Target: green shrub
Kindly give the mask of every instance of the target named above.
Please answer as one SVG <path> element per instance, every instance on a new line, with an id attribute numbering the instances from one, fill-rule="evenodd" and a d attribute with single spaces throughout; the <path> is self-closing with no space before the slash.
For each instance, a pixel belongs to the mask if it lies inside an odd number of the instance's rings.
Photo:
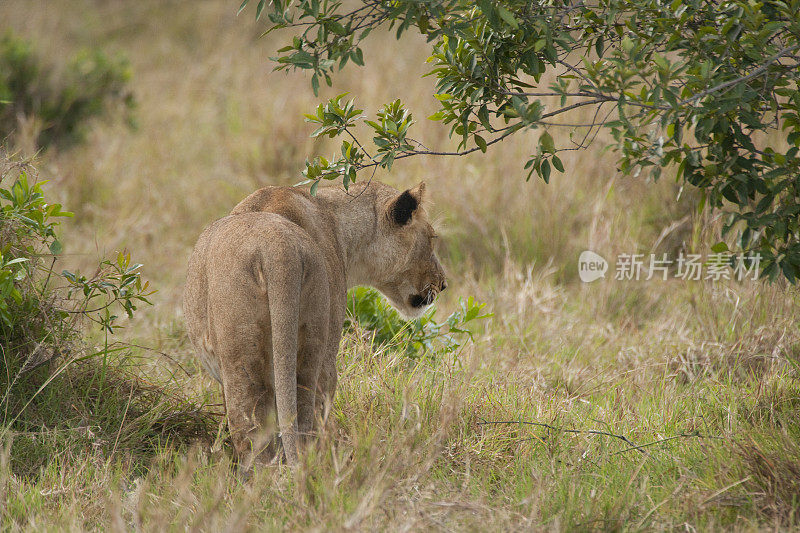
<path id="1" fill-rule="evenodd" d="M 59 217 L 72 216 L 58 204 L 47 202 L 35 169 L 27 163 L 11 162 L 0 153 L 0 448 L 10 445 L 12 469 L 19 475 L 35 475 L 56 454 L 67 448 L 83 450 L 90 446 L 111 454 L 118 450 L 146 461 L 164 441 L 190 440 L 210 434 L 215 418 L 192 400 L 186 399 L 167 383 L 155 384 L 138 377 L 131 348 L 123 343 L 109 343 L 108 338 L 118 327 L 119 314 L 133 315 L 139 303 L 147 303 L 150 290 L 127 253 L 118 253 L 113 259 L 100 261 L 92 275 L 54 269 L 63 246 L 55 234 Z M 106 339 L 97 347 L 86 342 L 83 323 L 97 322 Z"/>
<path id="2" fill-rule="evenodd" d="M 67 271 L 56 273 L 54 267 L 63 247 L 55 232 L 59 217 L 71 217 L 72 213 L 63 211 L 60 204 L 46 202 L 42 188 L 43 182 L 37 182 L 34 168 L 24 163 L 12 164 L 6 161 L 0 175 L 0 341 L 7 360 L 25 361 L 23 368 L 53 357 L 77 329 L 77 319 L 85 317 L 100 324 L 107 332 L 113 333 L 118 316 L 112 312 L 117 306 L 131 317 L 138 302 L 147 302 L 148 284 L 142 280 L 138 271 L 141 265 L 131 264 L 129 254 L 119 253 L 113 261 L 103 260 L 91 277 Z"/>
<path id="3" fill-rule="evenodd" d="M 36 54 L 31 43 L 20 39 L 11 34 L 6 34 L 0 41 L 0 138 L 7 137 L 18 128 L 18 117 L 36 117 L 43 123 L 36 140 L 38 146 L 45 147 L 56 144 L 67 145 L 82 140 L 85 133 L 85 124 L 88 119 L 101 115 L 113 105 L 122 106 L 131 125 L 132 110 L 135 105 L 134 97 L 127 87 L 131 74 L 127 61 L 122 58 L 111 58 L 98 49 L 83 50 L 73 57 L 63 69 L 63 74 L 58 75 L 53 67 L 45 64 Z"/>
<path id="4" fill-rule="evenodd" d="M 406 321 L 386 301 L 377 290 L 365 287 L 357 287 L 349 291 L 347 302 L 347 317 L 345 321 L 345 331 L 354 331 L 357 325 L 369 333 L 373 345 L 378 346 L 382 345 L 403 351 L 407 356 L 416 357 L 438 351 L 450 353 L 460 348 L 466 339 L 472 340 L 472 334 L 466 325 L 473 321 L 488 318 L 492 314 L 480 314 L 486 304 L 476 304 L 472 297 L 466 301 L 460 301 L 460 308 L 451 314 L 442 322 L 438 322 L 434 319 L 436 311 L 435 306 L 415 320 Z"/>

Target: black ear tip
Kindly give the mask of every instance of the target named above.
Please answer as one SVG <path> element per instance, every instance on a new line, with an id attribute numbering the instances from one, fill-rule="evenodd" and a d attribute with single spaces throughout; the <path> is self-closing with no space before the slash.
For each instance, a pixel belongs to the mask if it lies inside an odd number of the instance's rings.
<path id="1" fill-rule="evenodd" d="M 391 217 L 398 225 L 405 225 L 411 218 L 418 205 L 417 199 L 407 190 L 400 195 L 394 203 L 391 209 Z"/>

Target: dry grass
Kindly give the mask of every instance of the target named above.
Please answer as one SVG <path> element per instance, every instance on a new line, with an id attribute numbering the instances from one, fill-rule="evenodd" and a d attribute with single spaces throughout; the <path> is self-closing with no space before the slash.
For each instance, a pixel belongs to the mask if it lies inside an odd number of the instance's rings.
<path id="1" fill-rule="evenodd" d="M 696 214 L 694 196 L 666 178 L 656 183 L 617 175 L 612 154 L 601 152 L 603 138 L 591 150 L 563 157 L 568 174 L 554 176 L 550 185 L 524 181 L 522 163 L 535 142 L 521 137 L 495 147 L 487 154 L 454 159 L 416 158 L 398 163 L 391 175 L 377 177 L 399 186 L 427 179 L 444 242 L 445 265 L 453 280 L 442 310 L 451 309 L 457 296 L 474 295 L 496 314 L 472 344 L 456 355 L 437 354 L 414 361 L 373 347 L 355 335 L 343 341 L 340 365 L 341 385 L 327 428 L 296 477 L 278 467 L 265 468 L 246 484 L 236 476 L 222 432 L 211 445 L 164 438 L 144 463 L 128 461 L 102 447 L 67 448 L 48 431 L 33 431 L 43 450 L 64 453 L 36 468 L 18 469 L 13 448 L 0 455 L 0 515 L 6 529 L 370 529 L 507 530 L 772 529 L 799 526 L 797 484 L 800 401 L 800 315 L 797 290 L 779 283 L 619 282 L 610 279 L 583 286 L 576 278 L 577 255 L 586 248 L 605 255 L 700 250 L 712 241 L 718 222 Z M 130 248 L 158 289 L 154 306 L 130 324 L 125 337 L 166 353 L 189 371 L 182 376 L 168 359 L 137 350 L 137 376 L 158 380 L 175 373 L 170 385 L 202 403 L 218 402 L 217 386 L 198 369 L 183 333 L 179 302 L 186 258 L 201 228 L 259 185 L 295 183 L 304 157 L 334 148 L 311 140 L 301 118 L 316 102 L 303 75 L 270 74 L 268 57 L 284 37 L 257 38 L 259 28 L 227 2 L 56 1 L 44 3 L 6 2 L 0 31 L 10 28 L 32 39 L 54 61 L 79 47 L 97 43 L 132 60 L 139 127 L 132 132 L 119 123 L 96 123 L 85 146 L 41 156 L 42 175 L 55 177 L 54 193 L 78 215 L 66 228 L 64 268 L 91 264 L 99 252 Z M 345 71 L 327 95 L 349 90 L 366 110 L 400 96 L 419 118 L 415 135 L 431 146 L 445 146 L 446 134 L 423 118 L 434 111 L 430 80 L 417 81 L 424 69 L 425 43 L 412 37 L 398 46 L 389 36 L 379 36 L 365 55 L 371 68 Z"/>

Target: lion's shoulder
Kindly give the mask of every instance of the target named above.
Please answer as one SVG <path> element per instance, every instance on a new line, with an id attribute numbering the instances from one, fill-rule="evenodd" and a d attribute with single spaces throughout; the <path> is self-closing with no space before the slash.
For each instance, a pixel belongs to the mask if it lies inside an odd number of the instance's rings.
<path id="1" fill-rule="evenodd" d="M 234 215 L 250 212 L 266 212 L 281 213 L 287 211 L 295 211 L 299 209 L 310 210 L 313 206 L 310 196 L 306 191 L 293 187 L 286 187 L 268 186 L 255 191 L 238 203 L 229 214 Z"/>

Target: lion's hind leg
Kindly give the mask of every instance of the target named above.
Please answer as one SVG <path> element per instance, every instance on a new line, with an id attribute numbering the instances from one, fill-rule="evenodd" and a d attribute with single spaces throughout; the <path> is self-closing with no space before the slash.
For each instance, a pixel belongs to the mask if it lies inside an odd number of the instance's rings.
<path id="1" fill-rule="evenodd" d="M 255 461 L 266 463 L 272 460 L 275 452 L 275 397 L 270 360 L 269 314 L 265 296 L 256 285 L 236 281 L 236 276 L 220 275 L 211 280 L 213 288 L 208 304 L 213 313 L 209 313 L 209 328 L 213 330 L 214 350 L 218 360 L 228 424 L 237 458 L 241 466 L 249 469 Z"/>
<path id="2" fill-rule="evenodd" d="M 275 395 L 274 390 L 266 374 L 263 362 L 265 358 L 263 354 L 253 357 L 245 351 L 239 353 L 240 357 L 223 359 L 222 377 L 225 405 L 231 436 L 238 461 L 241 467 L 249 470 L 254 462 L 267 463 L 274 458 L 276 447 Z"/>
<path id="3" fill-rule="evenodd" d="M 299 331 L 297 378 L 298 429 L 301 436 L 301 441 L 305 441 L 313 432 L 316 425 L 314 420 L 318 414 L 317 404 L 323 400 L 319 390 L 319 378 L 323 360 L 328 341 L 329 305 L 328 287 L 323 283 L 324 269 L 315 280 L 307 282 L 303 289 L 303 309 L 301 313 L 302 319 Z"/>
<path id="4" fill-rule="evenodd" d="M 306 250 L 303 259 L 303 276 L 300 293 L 297 363 L 297 407 L 298 429 L 301 443 L 306 443 L 316 427 L 317 405 L 322 399 L 319 389 L 319 379 L 329 339 L 330 305 L 330 289 L 325 260 L 321 253 L 312 248 Z"/>

